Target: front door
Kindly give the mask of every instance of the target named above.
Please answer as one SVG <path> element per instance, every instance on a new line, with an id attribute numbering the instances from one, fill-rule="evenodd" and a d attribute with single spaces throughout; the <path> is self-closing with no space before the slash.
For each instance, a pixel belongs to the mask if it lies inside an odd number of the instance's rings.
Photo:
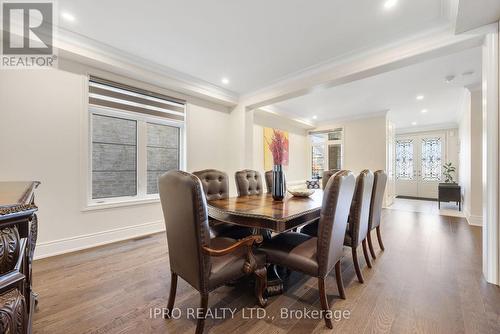
<path id="1" fill-rule="evenodd" d="M 444 161 L 445 135 L 439 133 L 430 135 L 410 135 L 398 136 L 396 140 L 396 157 L 395 161 L 396 179 L 396 195 L 402 196 L 437 199 L 438 193 L 438 185 L 441 180 L 442 174 L 442 165 Z"/>

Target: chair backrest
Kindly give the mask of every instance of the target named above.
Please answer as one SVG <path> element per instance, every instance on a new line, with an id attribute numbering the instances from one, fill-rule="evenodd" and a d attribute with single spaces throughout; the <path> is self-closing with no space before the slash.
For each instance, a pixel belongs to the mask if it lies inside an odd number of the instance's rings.
<path id="1" fill-rule="evenodd" d="M 208 279 L 210 271 L 210 258 L 202 253 L 202 247 L 209 246 L 210 240 L 206 200 L 200 180 L 194 175 L 181 171 L 170 171 L 159 177 L 159 191 L 166 227 L 168 249 L 171 271 L 177 274 L 199 291 L 203 292 L 208 291 Z"/>
<path id="2" fill-rule="evenodd" d="M 266 184 L 267 192 L 270 193 L 272 192 L 273 180 L 273 176 L 272 171 L 266 171 L 265 174 L 265 180 Z"/>
<path id="3" fill-rule="evenodd" d="M 319 267 L 319 276 L 324 277 L 328 274 L 343 255 L 343 246 L 348 217 L 355 186 L 355 176 L 349 171 L 342 170 L 330 179 L 325 188 L 324 193 L 321 212 L 318 229 L 318 246 L 317 256 Z"/>
<path id="4" fill-rule="evenodd" d="M 224 172 L 213 169 L 207 169 L 205 170 L 193 172 L 201 181 L 206 197 L 207 201 L 215 200 L 220 199 L 225 199 L 229 197 L 229 182 L 227 174 Z"/>
<path id="5" fill-rule="evenodd" d="M 257 171 L 251 170 L 243 170 L 235 173 L 235 179 L 237 188 L 238 196 L 254 195 L 263 193 L 263 190 L 261 174 Z"/>
<path id="6" fill-rule="evenodd" d="M 374 173 L 374 178 L 372 195 L 370 208 L 369 219 L 369 231 L 370 231 L 380 225 L 382 207 L 385 191 L 387 180 L 387 174 L 383 170 L 379 170 Z"/>
<path id="7" fill-rule="evenodd" d="M 327 184 L 329 180 L 333 175 L 339 171 L 340 170 L 334 169 L 330 170 L 327 170 L 323 172 L 322 177 L 322 189 L 325 189 Z"/>
<path id="8" fill-rule="evenodd" d="M 349 227 L 352 240 L 352 246 L 357 246 L 366 238 L 368 231 L 368 223 L 371 199 L 374 177 L 372 172 L 368 170 L 364 170 L 357 176 L 355 190 L 349 217 Z"/>

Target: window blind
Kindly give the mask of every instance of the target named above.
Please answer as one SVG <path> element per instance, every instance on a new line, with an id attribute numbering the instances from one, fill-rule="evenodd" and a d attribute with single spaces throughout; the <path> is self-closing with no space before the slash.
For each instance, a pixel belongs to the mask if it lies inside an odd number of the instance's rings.
<path id="1" fill-rule="evenodd" d="M 91 76 L 89 82 L 89 103 L 98 106 L 127 111 L 136 112 L 158 117 L 179 121 L 185 121 L 185 101 L 180 100 L 156 93 L 136 88 L 104 79 Z"/>

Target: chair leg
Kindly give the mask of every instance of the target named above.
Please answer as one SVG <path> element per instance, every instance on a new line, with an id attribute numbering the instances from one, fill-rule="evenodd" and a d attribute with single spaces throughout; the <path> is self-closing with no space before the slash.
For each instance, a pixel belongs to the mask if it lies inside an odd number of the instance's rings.
<path id="1" fill-rule="evenodd" d="M 359 265 L 357 256 L 357 252 L 356 247 L 352 247 L 352 255 L 355 269 L 358 280 L 360 283 L 364 283 L 364 281 Z"/>
<path id="2" fill-rule="evenodd" d="M 167 306 L 167 310 L 165 316 L 166 318 L 170 318 L 171 313 L 174 306 L 176 295 L 178 276 L 175 272 L 171 272 L 171 282 L 169 298 Z"/>
<path id="3" fill-rule="evenodd" d="M 380 225 L 376 227 L 378 242 L 380 247 L 383 252 L 385 249 L 384 245 L 382 241 L 380 229 Z"/>
<path id="4" fill-rule="evenodd" d="M 339 294 L 342 299 L 346 299 L 345 291 L 344 288 L 343 281 L 341 273 L 341 260 L 339 260 L 335 265 L 335 276 L 337 284 Z"/>
<path id="5" fill-rule="evenodd" d="M 367 236 L 367 239 L 370 252 L 373 259 L 376 259 L 376 255 L 374 249 L 371 236 L 371 232 L 370 230 Z"/>
<path id="6" fill-rule="evenodd" d="M 197 325 L 195 333 L 198 334 L 203 334 L 205 322 L 206 312 L 207 314 L 208 300 L 208 294 L 200 294 L 201 300 L 200 304 L 200 308 L 202 311 L 202 317 L 198 318 L 197 323 Z"/>
<path id="7" fill-rule="evenodd" d="M 333 325 L 331 319 L 330 313 L 330 309 L 328 305 L 327 295 L 326 294 L 324 278 L 318 278 L 318 284 L 320 297 L 321 305 L 323 311 L 323 315 L 325 322 L 326 326 L 330 329 L 333 329 Z"/>
<path id="8" fill-rule="evenodd" d="M 367 250 L 367 246 L 366 237 L 362 242 L 362 246 L 363 252 L 365 259 L 366 262 L 368 267 L 371 268 L 372 268 L 372 266 L 371 261 Z"/>
<path id="9" fill-rule="evenodd" d="M 256 277 L 255 286 L 255 292 L 256 296 L 258 299 L 259 306 L 264 307 L 267 305 L 267 300 L 264 296 L 265 291 L 267 287 L 267 270 L 265 266 L 264 267 L 256 269 L 254 273 Z"/>

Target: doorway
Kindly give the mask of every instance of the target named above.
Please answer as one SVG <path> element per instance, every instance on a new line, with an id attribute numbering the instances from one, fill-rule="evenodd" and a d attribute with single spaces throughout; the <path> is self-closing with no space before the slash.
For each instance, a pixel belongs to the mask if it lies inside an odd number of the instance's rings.
<path id="1" fill-rule="evenodd" d="M 395 159 L 396 183 L 396 195 L 401 196 L 418 198 L 437 199 L 438 195 L 438 185 L 442 177 L 442 165 L 445 158 L 446 137 L 444 132 L 420 134 L 401 135 L 396 137 L 396 155 Z"/>

